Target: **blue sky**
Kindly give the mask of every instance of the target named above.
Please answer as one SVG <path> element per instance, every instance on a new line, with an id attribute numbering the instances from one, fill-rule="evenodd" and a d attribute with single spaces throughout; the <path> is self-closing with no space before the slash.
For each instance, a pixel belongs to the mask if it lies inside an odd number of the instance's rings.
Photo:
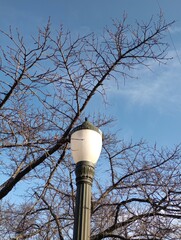
<path id="1" fill-rule="evenodd" d="M 169 30 L 167 39 L 170 44 L 168 55 L 174 58 L 165 65 L 158 66 L 156 63 L 150 63 L 151 71 L 144 69 L 136 70 L 133 74 L 139 78 L 135 79 L 128 79 L 124 82 L 121 78 L 119 90 L 115 86 L 108 87 L 108 101 L 111 103 L 102 109 L 110 114 L 111 114 L 117 119 L 115 129 L 121 129 L 120 136 L 126 139 L 138 139 L 142 138 L 151 143 L 157 142 L 160 145 L 166 145 L 171 146 L 181 142 L 181 60 L 181 13 L 180 15 L 181 4 L 181 0 L 91 0 L 33 0 L 29 1 L 25 0 L 0 0 L 0 29 L 7 30 L 9 25 L 18 29 L 27 36 L 35 33 L 38 27 L 45 25 L 50 15 L 52 23 L 52 28 L 57 29 L 61 23 L 65 29 L 68 29 L 74 33 L 83 33 L 95 32 L 100 35 L 105 25 L 111 26 L 112 19 L 120 19 L 125 11 L 128 16 L 128 22 L 133 25 L 135 20 L 144 20 L 148 19 L 153 15 L 158 15 L 161 8 L 167 21 L 175 20 L 176 22 L 173 27 Z"/>

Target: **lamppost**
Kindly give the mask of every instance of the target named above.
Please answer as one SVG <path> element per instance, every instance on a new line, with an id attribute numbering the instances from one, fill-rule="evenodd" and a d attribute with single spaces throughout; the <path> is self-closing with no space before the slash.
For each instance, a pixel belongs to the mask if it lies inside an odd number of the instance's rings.
<path id="1" fill-rule="evenodd" d="M 85 122 L 81 125 L 75 128 L 71 133 L 70 142 L 71 146 L 72 156 L 76 164 L 76 183 L 77 187 L 75 216 L 74 225 L 73 240 L 90 240 L 90 225 L 91 203 L 91 192 L 92 184 L 94 173 L 94 167 L 100 155 L 102 147 L 102 133 L 100 130 L 85 119 Z"/>

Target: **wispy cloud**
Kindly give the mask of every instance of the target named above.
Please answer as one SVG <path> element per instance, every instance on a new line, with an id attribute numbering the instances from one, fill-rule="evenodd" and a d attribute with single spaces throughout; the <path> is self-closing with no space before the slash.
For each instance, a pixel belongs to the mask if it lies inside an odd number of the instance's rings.
<path id="1" fill-rule="evenodd" d="M 138 71 L 134 73 L 138 75 L 138 79 L 130 79 L 126 80 L 125 84 L 118 89 L 115 87 L 110 87 L 110 93 L 115 94 L 119 97 L 121 97 L 130 104 L 140 106 L 150 106 L 155 108 L 159 111 L 166 111 L 171 110 L 171 111 L 175 110 L 181 112 L 181 65 L 178 59 L 177 54 L 181 55 L 181 50 L 176 53 L 174 51 L 169 53 L 172 56 L 174 56 L 173 60 L 169 61 L 166 65 L 161 65 L 160 67 L 157 63 L 152 63 L 151 66 L 152 72 L 147 69 L 138 70 Z"/>
<path id="2" fill-rule="evenodd" d="M 181 33 L 181 27 L 177 25 L 171 25 L 173 26 L 169 27 L 169 29 L 168 29 L 171 34 L 174 34 Z"/>

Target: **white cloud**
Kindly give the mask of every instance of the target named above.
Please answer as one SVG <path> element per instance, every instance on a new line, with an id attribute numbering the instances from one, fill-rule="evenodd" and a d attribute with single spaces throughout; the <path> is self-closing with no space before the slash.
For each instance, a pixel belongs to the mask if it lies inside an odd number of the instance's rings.
<path id="1" fill-rule="evenodd" d="M 122 85 L 118 90 L 115 86 L 110 88 L 110 93 L 115 94 L 119 97 L 123 98 L 130 104 L 135 105 L 146 106 L 150 106 L 155 108 L 159 111 L 163 111 L 172 110 L 181 111 L 181 64 L 179 60 L 177 54 L 180 54 L 181 56 L 181 51 L 175 53 L 174 51 L 169 53 L 169 55 L 174 56 L 173 60 L 169 61 L 166 65 L 159 65 L 155 63 L 150 64 L 152 72 L 145 68 L 134 72 L 138 75 L 138 79 L 127 79 L 124 85 Z"/>
<path id="2" fill-rule="evenodd" d="M 171 34 L 174 34 L 181 33 L 181 27 L 178 25 L 172 25 L 172 26 L 168 28 L 168 29 Z"/>

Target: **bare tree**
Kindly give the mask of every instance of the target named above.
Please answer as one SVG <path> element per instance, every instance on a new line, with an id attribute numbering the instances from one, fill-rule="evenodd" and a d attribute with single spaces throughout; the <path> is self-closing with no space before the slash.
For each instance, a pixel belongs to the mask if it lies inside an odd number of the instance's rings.
<path id="1" fill-rule="evenodd" d="M 163 42 L 164 34 L 171 23 L 167 24 L 161 16 L 155 23 L 152 18 L 149 23 L 137 24 L 134 29 L 126 23 L 126 18 L 124 15 L 122 22 L 113 22 L 114 30 L 106 29 L 100 39 L 93 34 L 75 37 L 61 27 L 56 34 L 51 32 L 51 25 L 49 21 L 46 27 L 39 30 L 37 37 L 33 37 L 31 43 L 26 41 L 18 31 L 14 33 L 10 27 L 8 33 L 1 30 L 1 35 L 6 38 L 7 47 L 1 47 L 0 86 L 0 116 L 1 162 L 0 173 L 5 179 L 0 188 L 0 199 L 2 199 L 0 222 L 0 232 L 4 239 L 72 239 L 72 228 L 74 217 L 75 192 L 74 169 L 70 155 L 69 146 L 69 134 L 73 127 L 83 119 L 87 106 L 96 93 L 104 97 L 106 93 L 104 88 L 106 81 L 119 83 L 118 78 L 124 78 L 131 75 L 131 70 L 141 65 L 146 66 L 148 61 L 152 60 L 163 63 L 166 59 L 167 44 Z M 105 138 L 102 156 L 97 167 L 99 172 L 103 172 L 106 180 L 100 181 L 97 175 L 95 179 L 92 203 L 92 226 L 91 239 L 175 239 L 180 236 L 179 230 L 180 208 L 180 170 L 179 166 L 180 150 L 179 146 L 172 150 L 159 150 L 148 146 L 143 142 L 126 144 L 107 132 Z M 12 191 L 15 187 L 20 188 L 25 183 L 30 183 L 22 204 L 18 205 L 6 202 L 6 195 Z M 91 119 L 97 125 L 106 130 L 113 120 L 101 115 Z M 109 161 L 109 166 L 105 166 L 104 161 Z"/>
<path id="2" fill-rule="evenodd" d="M 109 173 L 106 177 L 107 181 L 107 185 L 103 187 L 99 186 L 101 191 L 93 206 L 93 225 L 96 222 L 96 229 L 93 228 L 92 239 L 158 239 L 180 239 L 176 235 L 180 226 L 180 203 L 181 197 L 179 192 L 176 191 L 180 188 L 180 146 L 178 146 L 171 151 L 167 149 L 158 150 L 155 145 L 155 148 L 148 147 L 145 143 L 141 142 L 135 145 L 131 144 L 127 146 L 122 146 L 121 150 L 115 153 L 115 149 L 111 154 L 110 148 L 107 152 L 110 162 Z M 100 221 L 100 225 L 98 225 L 96 221 Z"/>

